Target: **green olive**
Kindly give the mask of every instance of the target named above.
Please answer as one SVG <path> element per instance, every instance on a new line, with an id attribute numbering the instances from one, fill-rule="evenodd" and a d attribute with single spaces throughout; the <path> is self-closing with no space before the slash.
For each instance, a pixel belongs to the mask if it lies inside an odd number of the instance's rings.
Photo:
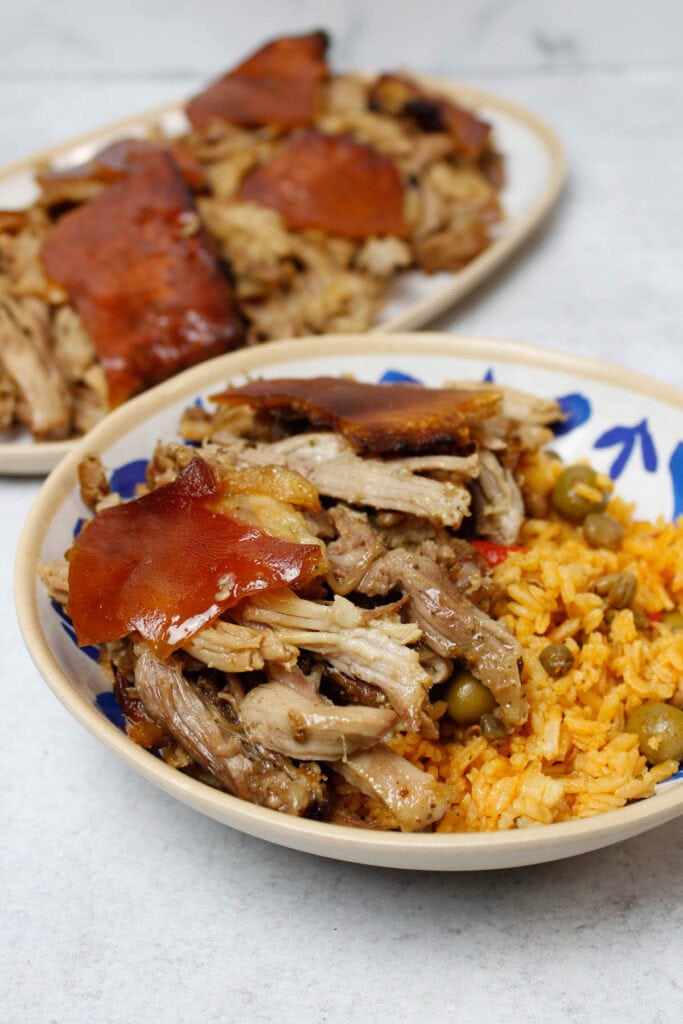
<path id="1" fill-rule="evenodd" d="M 681 613 L 680 609 L 676 608 L 676 609 L 665 611 L 662 615 L 662 623 L 670 630 L 675 633 L 683 631 L 683 613 Z"/>
<path id="2" fill-rule="evenodd" d="M 634 733 L 638 736 L 640 752 L 652 763 L 657 763 L 670 759 L 679 761 L 683 760 L 683 712 L 672 705 L 661 702 L 649 701 L 640 706 L 628 716 L 624 731 Z"/>
<path id="3" fill-rule="evenodd" d="M 577 464 L 565 468 L 556 480 L 551 496 L 551 501 L 554 508 L 562 517 L 573 522 L 582 522 L 588 514 L 602 511 L 606 504 L 608 498 L 599 488 L 597 482 L 597 472 L 587 465 Z M 594 500 L 576 492 L 574 487 L 578 484 L 583 484 L 599 492 L 600 496 Z"/>
<path id="4" fill-rule="evenodd" d="M 448 713 L 451 719 L 459 725 L 470 725 L 480 721 L 482 716 L 492 712 L 496 706 L 496 702 L 489 689 L 466 670 L 461 670 L 453 675 L 444 695 L 448 708 Z"/>
<path id="5" fill-rule="evenodd" d="M 567 673 L 574 666 L 574 656 L 566 645 L 561 643 L 551 643 L 543 649 L 539 657 L 540 662 L 548 675 L 554 678 L 558 678 Z"/>
<path id="6" fill-rule="evenodd" d="M 636 576 L 629 571 L 608 574 L 596 580 L 594 586 L 595 592 L 604 598 L 607 605 L 614 609 L 623 609 L 630 606 L 635 597 L 638 583 Z"/>
<path id="7" fill-rule="evenodd" d="M 620 524 L 612 517 L 604 513 L 592 512 L 587 515 L 583 522 L 583 530 L 584 536 L 589 545 L 595 548 L 604 547 L 615 551 L 620 545 L 623 538 L 623 530 Z"/>

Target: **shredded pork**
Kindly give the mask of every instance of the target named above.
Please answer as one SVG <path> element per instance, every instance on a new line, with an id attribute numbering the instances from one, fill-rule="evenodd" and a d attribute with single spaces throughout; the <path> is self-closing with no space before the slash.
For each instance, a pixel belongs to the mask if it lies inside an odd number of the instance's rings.
<path id="1" fill-rule="evenodd" d="M 306 433 L 266 445 L 252 446 L 243 442 L 221 438 L 222 446 L 216 457 L 231 457 L 243 464 L 277 464 L 295 470 L 312 482 L 321 494 L 350 504 L 403 512 L 455 527 L 459 526 L 470 508 L 471 494 L 464 482 L 478 474 L 478 460 L 476 456 L 465 458 L 459 457 L 449 466 L 447 457 L 421 456 L 387 461 L 359 457 L 345 439 L 334 433 Z M 451 472 L 448 480 L 440 480 L 420 473 L 444 468 Z"/>
<path id="2" fill-rule="evenodd" d="M 446 787 L 383 744 L 378 744 L 368 750 L 359 752 L 347 759 L 333 763 L 330 767 L 365 795 L 376 799 L 385 805 L 395 818 L 399 828 L 406 832 L 421 831 L 439 821 L 448 808 L 450 802 Z"/>
<path id="3" fill-rule="evenodd" d="M 141 644 L 136 647 L 135 682 L 137 694 L 151 717 L 181 744 L 199 764 L 209 769 L 230 792 L 252 802 L 294 815 L 302 815 L 313 804 L 320 802 L 323 794 L 319 769 L 314 765 L 302 768 L 249 740 L 240 721 L 233 722 L 188 681 L 177 662 L 162 660 Z"/>
<path id="4" fill-rule="evenodd" d="M 521 646 L 491 614 L 493 604 L 490 566 L 469 540 L 472 533 L 503 545 L 515 543 L 523 510 L 515 471 L 524 429 L 544 430 L 557 406 L 536 407 L 519 392 L 503 392 L 503 401 L 460 447 L 398 457 L 361 456 L 335 431 L 307 430 L 278 421 L 275 441 L 271 424 L 238 408 L 182 418 L 198 448 L 175 444 L 158 445 L 147 467 L 147 488 L 153 492 L 176 480 L 199 457 L 222 485 L 221 511 L 286 540 L 320 546 L 320 574 L 298 591 L 291 586 L 254 592 L 187 637 L 169 657 L 163 657 L 135 634 L 103 645 L 102 664 L 124 696 L 132 738 L 152 744 L 156 735 L 167 737 L 160 749 L 167 762 L 186 771 L 205 772 L 213 783 L 242 798 L 295 815 L 310 814 L 363 825 L 409 831 L 434 830 L 453 797 L 443 784 L 400 755 L 395 743 L 408 733 L 438 742 L 445 720 L 443 694 L 457 672 L 466 669 L 491 692 L 502 736 L 522 727 L 529 712 L 520 677 Z M 82 498 L 96 516 L 118 499 L 98 458 L 91 457 L 80 465 Z M 69 609 L 69 564 L 63 559 L 44 564 L 40 574 L 51 598 Z"/>

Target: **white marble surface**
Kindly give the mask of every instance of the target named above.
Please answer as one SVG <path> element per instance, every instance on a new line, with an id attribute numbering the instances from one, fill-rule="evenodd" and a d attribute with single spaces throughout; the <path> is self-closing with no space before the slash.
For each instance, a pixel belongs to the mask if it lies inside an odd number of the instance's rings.
<path id="1" fill-rule="evenodd" d="M 3 789 L 0 805 L 0 1019 L 8 1024 L 77 1024 L 81 1021 L 260 1022 L 327 1024 L 358 1021 L 489 1020 L 536 1022 L 672 1024 L 683 1019 L 683 887 L 681 867 L 683 819 L 614 848 L 552 865 L 500 873 L 441 876 L 392 872 L 316 860 L 236 834 L 174 802 L 129 771 L 71 720 L 40 681 L 22 646 L 14 618 L 10 573 L 17 536 L 39 482 L 3 480 L 0 484 L 2 506 L 0 606 L 7 629 L 2 651 Z M 682 205 L 679 172 L 683 159 L 683 9 L 677 0 L 545 3 L 541 0 L 322 2 L 184 3 L 156 0 L 101 5 L 72 0 L 53 5 L 14 0 L 3 7 L 0 41 L 0 164 L 19 158 L 39 147 L 189 91 L 271 34 L 323 25 L 334 31 L 338 66 L 388 67 L 399 63 L 481 84 L 531 107 L 553 124 L 566 142 L 572 173 L 563 201 L 541 235 L 491 283 L 439 321 L 438 328 L 511 337 L 607 358 L 683 386 Z"/>

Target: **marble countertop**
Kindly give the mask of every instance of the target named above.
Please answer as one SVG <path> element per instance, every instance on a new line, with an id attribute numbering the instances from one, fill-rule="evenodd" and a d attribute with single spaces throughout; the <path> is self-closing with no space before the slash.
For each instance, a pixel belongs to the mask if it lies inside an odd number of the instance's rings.
<path id="1" fill-rule="evenodd" d="M 563 862 L 502 872 L 437 875 L 381 870 L 321 860 L 262 843 L 201 817 L 135 775 L 72 720 L 41 682 L 24 649 L 14 618 L 11 572 L 17 537 L 40 480 L 0 480 L 2 509 L 0 607 L 7 630 L 2 650 L 3 718 L 3 794 L 0 803 L 0 1018 L 8 1024 L 74 1024 L 81 1021 L 260 1022 L 331 1024 L 360 1020 L 413 1022 L 440 1018 L 539 1022 L 673 1024 L 683 1017 L 681 950 L 683 930 L 683 819 L 612 848 Z M 433 325 L 437 329 L 505 337 L 609 359 L 683 387 L 682 203 L 678 171 L 683 162 L 683 10 L 677 0 L 570 2 L 471 0 L 455 4 L 390 0 L 331 2 L 252 0 L 249 5 L 124 0 L 108 7 L 71 0 L 52 6 L 28 0 L 4 10 L 0 54 L 0 165 L 46 145 L 191 91 L 267 37 L 324 25 L 333 32 L 335 66 L 384 68 L 402 64 L 480 85 L 527 105 L 553 125 L 566 144 L 570 179 L 559 206 L 540 234 L 489 283 Z"/>

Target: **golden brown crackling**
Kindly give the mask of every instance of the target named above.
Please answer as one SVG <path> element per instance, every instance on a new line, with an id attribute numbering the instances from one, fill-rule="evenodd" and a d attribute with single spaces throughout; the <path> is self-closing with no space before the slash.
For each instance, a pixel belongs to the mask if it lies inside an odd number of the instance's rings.
<path id="1" fill-rule="evenodd" d="M 240 198 L 267 206 L 277 211 L 289 226 L 298 229 L 318 229 L 343 238 L 364 238 L 389 235 L 405 236 L 409 230 L 404 215 L 404 188 L 400 172 L 393 161 L 376 150 L 345 135 L 327 135 L 314 130 L 293 139 L 274 160 L 250 172 L 240 187 Z"/>
<path id="2" fill-rule="evenodd" d="M 187 367 L 237 346 L 242 340 L 242 326 L 228 282 L 222 274 L 211 241 L 203 229 L 188 231 L 186 226 L 197 221 L 195 206 L 174 162 L 165 152 L 154 149 L 138 157 L 130 175 L 111 185 L 89 203 L 62 216 L 47 235 L 41 253 L 47 275 L 65 289 L 98 350 L 107 380 L 110 405 L 117 405 L 130 396 Z"/>
<path id="3" fill-rule="evenodd" d="M 411 384 L 389 385 L 369 384 L 344 378 L 320 377 L 309 379 L 258 380 L 214 395 L 212 399 L 220 404 L 247 404 L 261 412 L 280 412 L 308 420 L 312 428 L 331 427 L 340 432 L 360 454 L 402 455 L 427 450 L 434 452 L 457 449 L 469 442 L 470 428 L 496 412 L 502 397 L 496 389 L 468 390 L 429 388 Z"/>
<path id="4" fill-rule="evenodd" d="M 322 84 L 328 75 L 326 56 L 328 37 L 324 32 L 316 31 L 305 35 L 279 38 L 271 41 L 189 101 L 186 107 L 187 116 L 194 128 L 201 129 L 214 122 L 227 122 L 251 128 L 274 125 L 287 129 L 311 125 L 320 103 Z"/>
<path id="5" fill-rule="evenodd" d="M 166 152 L 173 158 L 187 186 L 193 190 L 200 190 L 204 184 L 204 174 L 200 164 L 188 146 L 180 143 L 174 144 L 157 143 L 149 140 L 133 138 L 123 138 L 105 147 L 84 163 L 71 167 L 48 168 L 36 174 L 36 180 L 41 189 L 43 202 L 49 206 L 65 202 L 76 203 L 89 201 L 109 185 L 126 177 L 138 167 L 140 159 L 154 152 Z"/>

